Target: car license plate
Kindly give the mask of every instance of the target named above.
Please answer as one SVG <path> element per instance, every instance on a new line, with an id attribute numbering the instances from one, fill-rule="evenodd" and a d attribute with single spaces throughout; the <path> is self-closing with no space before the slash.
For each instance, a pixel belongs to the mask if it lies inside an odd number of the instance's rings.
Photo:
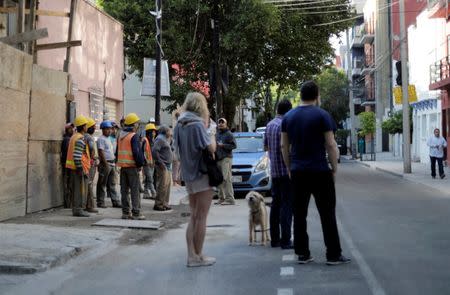
<path id="1" fill-rule="evenodd" d="M 237 183 L 242 182 L 242 176 L 232 176 L 232 181 L 233 183 Z"/>

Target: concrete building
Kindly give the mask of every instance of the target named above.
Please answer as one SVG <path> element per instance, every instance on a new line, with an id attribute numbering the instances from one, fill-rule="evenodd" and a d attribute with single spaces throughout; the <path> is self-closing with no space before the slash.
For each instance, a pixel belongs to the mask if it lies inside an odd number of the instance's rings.
<path id="1" fill-rule="evenodd" d="M 439 40 L 435 49 L 435 61 L 431 63 L 429 68 L 430 78 L 429 90 L 440 90 L 442 118 L 442 133 L 448 142 L 450 139 L 450 100 L 449 96 L 450 88 L 450 23 L 449 18 L 450 14 L 450 10 L 448 1 L 442 0 L 428 0 L 428 17 L 433 20 L 440 20 L 445 22 L 445 32 L 438 37 Z M 447 160 L 449 160 L 450 153 L 447 151 Z"/>
<path id="2" fill-rule="evenodd" d="M 78 0 L 75 15 L 72 34 L 72 40 L 82 40 L 82 46 L 72 47 L 69 63 L 69 72 L 72 82 L 72 92 L 75 101 L 71 104 L 70 120 L 80 113 L 94 118 L 99 123 L 104 119 L 119 120 L 123 113 L 123 82 L 124 68 L 123 25 L 87 0 Z M 46 16 L 39 16 L 36 24 L 37 28 L 48 28 L 49 38 L 39 40 L 37 44 L 67 41 L 68 36 L 69 18 Z M 62 70 L 66 56 L 66 48 L 37 52 L 37 64 L 56 70 Z M 39 9 L 57 11 L 70 11 L 70 0 L 39 0 Z"/>
<path id="3" fill-rule="evenodd" d="M 427 139 L 432 135 L 434 128 L 441 128 L 441 108 L 440 91 L 433 90 L 429 90 L 430 80 L 430 75 L 429 71 L 430 65 L 446 54 L 445 47 L 441 46 L 442 40 L 445 40 L 445 18 L 428 18 L 429 10 L 425 9 L 417 16 L 415 25 L 411 25 L 408 29 L 408 55 L 410 60 L 409 67 L 409 84 L 415 86 L 418 98 L 418 102 L 412 103 L 413 110 L 413 122 L 414 130 L 413 134 L 412 155 L 413 160 L 425 163 L 429 163 L 429 148 L 426 144 Z"/>

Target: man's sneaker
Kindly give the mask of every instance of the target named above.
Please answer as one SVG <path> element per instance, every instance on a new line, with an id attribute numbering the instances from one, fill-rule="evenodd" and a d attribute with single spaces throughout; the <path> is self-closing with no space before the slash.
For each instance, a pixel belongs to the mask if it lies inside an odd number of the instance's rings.
<path id="1" fill-rule="evenodd" d="M 311 262 L 315 260 L 314 259 L 311 255 L 305 256 L 307 255 L 299 255 L 298 258 L 298 263 L 301 264 L 306 264 Z"/>
<path id="2" fill-rule="evenodd" d="M 139 214 L 140 215 L 132 215 L 131 219 L 136 220 L 144 220 L 147 218 L 143 215 Z"/>
<path id="3" fill-rule="evenodd" d="M 100 208 L 106 208 L 108 207 L 104 204 L 97 204 L 97 207 Z"/>
<path id="4" fill-rule="evenodd" d="M 439 177 L 442 179 L 444 179 L 446 175 L 444 174 Z"/>
<path id="5" fill-rule="evenodd" d="M 165 206 L 163 206 L 166 211 L 169 211 L 173 209 L 169 206 L 163 205 Z"/>
<path id="6" fill-rule="evenodd" d="M 90 216 L 86 211 L 82 210 L 81 211 L 75 212 L 74 211 L 73 216 L 78 217 L 88 217 Z"/>
<path id="7" fill-rule="evenodd" d="M 113 208 L 122 208 L 122 206 L 120 202 L 113 202 L 112 205 Z"/>
<path id="8" fill-rule="evenodd" d="M 122 214 L 122 217 L 120 218 L 125 219 L 131 219 L 131 215 L 129 214 Z"/>
<path id="9" fill-rule="evenodd" d="M 224 200 L 219 200 L 213 204 L 218 205 L 222 205 L 223 202 L 224 204 Z"/>
<path id="10" fill-rule="evenodd" d="M 346 256 L 341 255 L 341 256 L 335 259 L 328 259 L 326 263 L 328 265 L 337 265 L 350 263 L 351 261 L 350 259 L 345 257 Z"/>

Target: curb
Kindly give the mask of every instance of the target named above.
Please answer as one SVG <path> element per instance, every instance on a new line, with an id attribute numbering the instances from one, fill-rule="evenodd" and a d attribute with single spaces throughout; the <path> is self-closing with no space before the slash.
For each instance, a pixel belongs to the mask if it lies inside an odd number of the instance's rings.
<path id="1" fill-rule="evenodd" d="M 0 260 L 0 274 L 32 274 L 45 271 L 53 267 L 61 265 L 68 261 L 68 260 L 77 256 L 84 252 L 88 248 L 76 247 L 71 247 L 70 250 L 57 256 L 44 257 L 41 261 L 33 263 L 24 262 L 18 261 L 10 261 Z M 18 260 L 23 260 L 23 257 L 20 257 Z"/>
<path id="2" fill-rule="evenodd" d="M 373 166 L 367 163 L 366 163 L 359 161 L 355 161 L 355 163 L 356 163 L 363 166 L 367 167 L 374 170 L 389 174 L 393 176 L 400 177 L 398 178 L 408 179 L 404 177 L 404 174 L 396 172 L 391 171 L 383 168 Z"/>

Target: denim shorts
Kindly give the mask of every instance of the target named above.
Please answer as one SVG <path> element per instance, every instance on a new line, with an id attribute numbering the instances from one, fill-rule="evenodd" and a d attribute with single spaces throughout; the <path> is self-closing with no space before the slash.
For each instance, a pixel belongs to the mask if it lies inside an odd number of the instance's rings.
<path id="1" fill-rule="evenodd" d="M 189 195 L 190 195 L 205 191 L 210 190 L 212 189 L 210 185 L 209 184 L 209 180 L 208 175 L 204 174 L 201 174 L 203 175 L 199 178 L 191 182 L 187 182 L 185 183 L 186 189 Z"/>

